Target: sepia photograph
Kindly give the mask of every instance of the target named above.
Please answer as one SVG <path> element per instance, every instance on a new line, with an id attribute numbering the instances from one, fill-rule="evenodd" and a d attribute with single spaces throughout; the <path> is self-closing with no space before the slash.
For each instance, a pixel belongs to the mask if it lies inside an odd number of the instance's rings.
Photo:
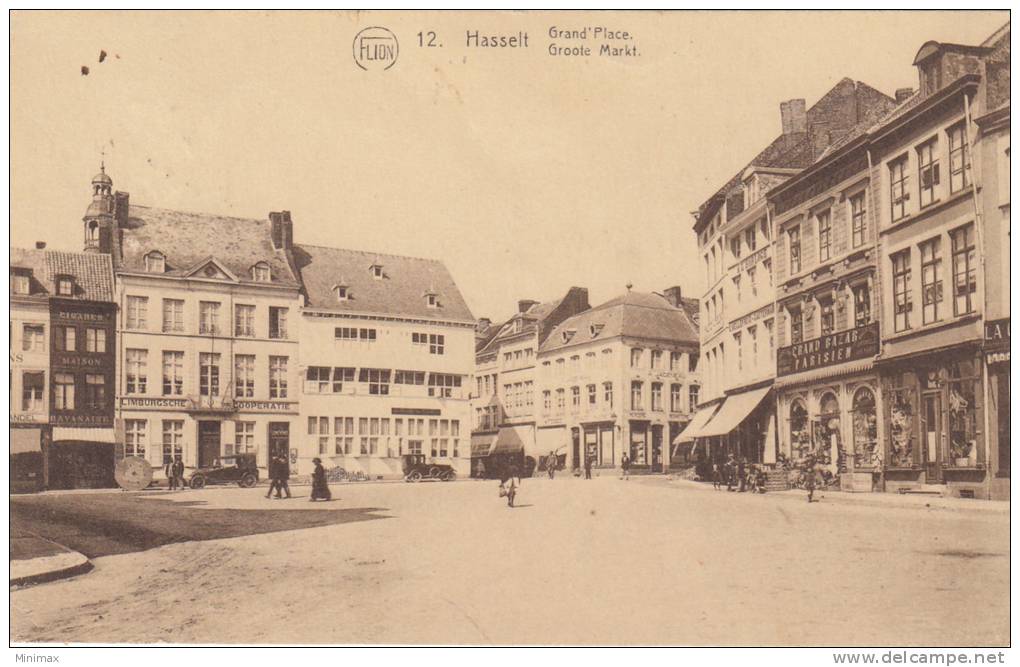
<path id="1" fill-rule="evenodd" d="M 1010 645 L 1010 11 L 11 10 L 9 13 L 9 658 L 16 662 L 100 660 L 83 647 L 681 647 L 826 650 L 797 663 L 797 651 L 771 664 L 1005 664 Z"/>

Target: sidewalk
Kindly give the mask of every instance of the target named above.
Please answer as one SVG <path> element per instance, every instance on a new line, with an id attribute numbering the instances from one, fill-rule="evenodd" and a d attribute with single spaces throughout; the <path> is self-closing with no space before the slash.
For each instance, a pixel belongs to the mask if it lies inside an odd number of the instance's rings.
<path id="1" fill-rule="evenodd" d="M 83 574 L 91 570 L 93 566 L 87 557 L 17 526 L 10 525 L 10 587 L 19 587 L 61 579 Z"/>
<path id="2" fill-rule="evenodd" d="M 861 506 L 894 507 L 912 509 L 934 509 L 956 511 L 975 511 L 1009 513 L 1011 502 L 976 499 L 880 492 L 864 493 L 853 493 L 836 490 L 815 490 L 815 501 L 826 503 L 843 503 Z M 673 486 L 713 492 L 711 483 L 675 478 L 676 477 L 659 476 L 635 477 L 631 479 L 656 480 Z M 796 499 L 800 502 L 806 502 L 806 491 L 798 488 L 784 491 L 770 492 L 762 495 L 774 498 Z"/>

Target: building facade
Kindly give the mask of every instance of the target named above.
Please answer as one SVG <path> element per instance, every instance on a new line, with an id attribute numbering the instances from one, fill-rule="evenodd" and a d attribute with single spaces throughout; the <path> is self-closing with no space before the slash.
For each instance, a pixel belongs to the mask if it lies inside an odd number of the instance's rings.
<path id="1" fill-rule="evenodd" d="M 699 399 L 698 348 L 697 324 L 686 309 L 698 307 L 695 301 L 682 299 L 680 287 L 671 287 L 664 294 L 628 292 L 605 303 L 563 320 L 548 336 L 538 352 L 537 396 L 539 416 L 537 428 L 538 450 L 547 458 L 552 451 L 568 468 L 579 469 L 589 460 L 594 468 L 617 468 L 625 452 L 629 455 L 634 471 L 667 472 L 672 456 L 671 442 L 688 422 Z"/>
<path id="2" fill-rule="evenodd" d="M 304 301 L 300 316 L 301 430 L 298 469 L 310 473 L 312 458 L 318 456 L 327 464 L 374 478 L 402 477 L 405 458 L 451 465 L 460 476 L 470 474 L 471 380 L 474 365 L 475 321 L 451 276 L 441 261 L 301 245 L 294 251 L 304 290 Z"/>
<path id="3" fill-rule="evenodd" d="M 473 388 L 474 426 L 471 437 L 473 468 L 476 474 L 487 469 L 491 472 L 501 464 L 502 458 L 522 452 L 536 463 L 543 454 L 537 435 L 536 384 L 536 362 L 539 350 L 555 326 L 572 316 L 589 308 L 587 288 L 573 287 L 559 300 L 541 303 L 531 300 L 519 300 L 517 313 L 500 325 L 488 327 L 489 335 L 480 338 L 475 356 L 475 384 Z"/>
<path id="4" fill-rule="evenodd" d="M 116 319 L 113 272 L 109 258 L 78 253 L 45 250 L 42 243 L 35 250 L 11 249 L 10 283 L 11 313 L 11 479 L 13 490 L 93 488 L 114 486 L 114 423 L 113 410 L 115 379 Z"/>
<path id="5" fill-rule="evenodd" d="M 288 213 L 272 213 L 269 220 L 248 220 L 130 205 L 128 193 L 112 191 L 112 180 L 104 172 L 93 178 L 93 201 L 85 216 L 86 251 L 111 257 L 116 275 L 118 381 L 116 415 L 124 434 L 120 455 L 143 458 L 161 474 L 166 464 L 179 455 L 187 468 L 209 466 L 242 454 L 253 454 L 264 469 L 271 454 L 282 454 L 297 462 L 299 376 L 297 371 L 298 345 L 296 326 L 300 285 L 292 266 L 292 229 Z"/>

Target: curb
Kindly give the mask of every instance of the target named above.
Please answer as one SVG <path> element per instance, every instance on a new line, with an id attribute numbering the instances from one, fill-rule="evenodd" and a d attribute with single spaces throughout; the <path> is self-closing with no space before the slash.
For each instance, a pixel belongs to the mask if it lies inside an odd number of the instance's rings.
<path id="1" fill-rule="evenodd" d="M 69 549 L 55 542 L 36 536 L 40 540 L 53 544 L 61 549 L 60 553 L 28 559 L 16 559 L 10 561 L 10 572 L 9 589 L 15 589 L 72 577 L 87 573 L 94 569 L 94 565 L 87 557 L 80 553 Z"/>

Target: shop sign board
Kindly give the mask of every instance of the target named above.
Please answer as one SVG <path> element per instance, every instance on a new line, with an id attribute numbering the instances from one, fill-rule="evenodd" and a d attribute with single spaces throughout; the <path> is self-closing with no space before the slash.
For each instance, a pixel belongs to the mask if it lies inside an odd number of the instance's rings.
<path id="1" fill-rule="evenodd" d="M 832 366 L 847 362 L 875 356 L 879 351 L 879 326 L 877 321 L 864 326 L 823 336 L 796 344 L 779 348 L 777 352 L 777 374 L 781 376 Z"/>

